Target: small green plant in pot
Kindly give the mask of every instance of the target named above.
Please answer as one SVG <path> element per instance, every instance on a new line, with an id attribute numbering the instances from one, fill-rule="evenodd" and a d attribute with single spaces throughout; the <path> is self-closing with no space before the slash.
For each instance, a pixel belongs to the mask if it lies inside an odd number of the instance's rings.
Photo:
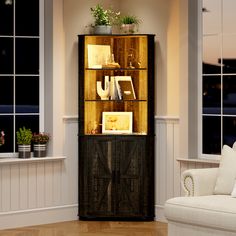
<path id="1" fill-rule="evenodd" d="M 34 153 L 34 157 L 46 157 L 47 145 L 48 142 L 50 138 L 49 134 L 45 133 L 41 133 L 43 132 L 39 133 L 34 133 L 32 138 Z"/>
<path id="2" fill-rule="evenodd" d="M 94 17 L 94 25 L 92 25 L 94 28 L 94 33 L 97 34 L 111 34 L 112 32 L 112 25 L 114 25 L 118 24 L 120 12 L 114 12 L 111 8 L 107 9 L 104 9 L 102 5 L 98 4 L 94 7 L 90 8 L 92 16 Z"/>
<path id="3" fill-rule="evenodd" d="M 19 129 L 16 133 L 16 135 L 18 147 L 19 158 L 30 158 L 31 154 L 31 147 L 32 133 L 31 129 L 28 129 L 24 127 L 23 128 L 19 128 Z"/>
<path id="4" fill-rule="evenodd" d="M 125 16 L 121 16 L 120 19 L 121 31 L 126 34 L 130 33 L 132 34 L 138 31 L 138 26 L 141 22 L 136 16 L 132 15 L 123 15 Z"/>
<path id="5" fill-rule="evenodd" d="M 4 131 L 1 131 L 0 136 L 0 146 L 4 145 L 5 143 L 5 136 L 4 138 L 5 134 Z"/>

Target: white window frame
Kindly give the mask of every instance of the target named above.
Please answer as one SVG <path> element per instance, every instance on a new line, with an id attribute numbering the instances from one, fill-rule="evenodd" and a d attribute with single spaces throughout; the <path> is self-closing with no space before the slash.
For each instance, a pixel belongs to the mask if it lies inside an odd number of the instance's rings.
<path id="1" fill-rule="evenodd" d="M 44 131 L 44 0 L 39 0 L 39 20 L 40 18 L 39 25 L 39 36 L 35 36 L 35 38 L 39 38 L 39 76 L 39 105 L 39 131 L 42 132 Z M 13 152 L 9 153 L 0 153 L 0 158 L 12 157 L 16 157 L 19 155 L 18 154 L 15 149 L 14 145 Z M 15 41 L 16 37 L 15 33 L 15 23 L 14 26 L 14 30 L 13 34 L 14 46 L 15 48 Z M 16 75 L 15 70 L 15 64 L 14 66 L 13 76 L 15 80 Z M 15 134 L 13 137 L 13 143 L 15 143 Z M 16 115 L 15 111 L 15 107 L 13 112 L 14 116 Z M 14 17 L 15 15 L 15 3 L 14 5 Z M 14 131 L 16 131 L 15 126 L 15 120 L 14 123 Z M 27 36 L 22 36 L 22 38 L 27 38 Z M 14 64 L 15 62 L 15 52 L 14 54 Z M 14 95 L 14 101 L 15 99 L 15 93 Z M 18 39 L 20 37 L 18 36 L 17 36 Z"/>
<path id="2" fill-rule="evenodd" d="M 203 134 L 202 130 L 203 126 L 203 114 L 202 109 L 203 111 L 202 94 L 203 90 L 202 89 L 203 80 L 202 65 L 203 59 L 202 61 L 203 55 L 202 51 L 203 45 L 203 29 L 202 24 L 203 26 L 202 18 L 203 20 L 202 14 L 203 0 L 198 1 L 198 46 L 199 44 L 198 53 L 198 69 L 199 73 L 198 84 L 198 123 L 199 127 L 198 132 L 198 156 L 201 158 L 217 160 L 222 156 L 219 154 L 206 154 L 202 153 L 203 145 L 202 146 L 203 140 Z M 222 113 L 218 114 L 213 114 L 213 116 L 217 116 L 221 118 L 221 148 L 223 145 L 223 137 L 222 139 L 223 131 L 223 117 L 236 117 L 235 115 L 225 115 Z M 221 67 L 221 71 L 219 75 L 221 76 L 221 82 L 223 85 L 223 76 L 224 74 Z M 221 112 L 223 108 L 223 107 L 222 98 L 223 100 L 222 94 L 223 94 L 221 90 L 221 92 Z M 223 45 L 221 40 L 221 57 L 222 55 Z M 222 1 L 221 2 L 221 9 L 223 8 Z M 223 37 L 222 31 L 221 33 L 221 37 Z"/>

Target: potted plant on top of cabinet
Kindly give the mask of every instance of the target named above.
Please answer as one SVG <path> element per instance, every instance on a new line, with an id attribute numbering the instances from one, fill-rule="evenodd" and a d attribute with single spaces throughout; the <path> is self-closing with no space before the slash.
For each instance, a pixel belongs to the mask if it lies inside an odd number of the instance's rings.
<path id="1" fill-rule="evenodd" d="M 121 29 L 122 33 L 128 34 L 132 34 L 138 31 L 138 29 L 137 28 L 141 21 L 135 16 L 133 15 L 123 15 L 125 16 L 121 16 L 120 19 Z"/>
<path id="2" fill-rule="evenodd" d="M 94 34 L 111 34 L 112 32 L 112 25 L 114 25 L 118 23 L 120 12 L 115 12 L 111 9 L 105 9 L 99 4 L 98 4 L 94 7 L 90 8 L 92 16 L 93 16 L 95 21 L 94 24 Z"/>
<path id="3" fill-rule="evenodd" d="M 18 147 L 19 158 L 30 158 L 31 154 L 31 147 L 32 133 L 31 129 L 26 129 L 24 126 L 23 128 L 19 128 L 19 129 L 16 133 L 16 135 Z"/>
<path id="4" fill-rule="evenodd" d="M 46 157 L 47 145 L 48 142 L 50 138 L 49 134 L 45 133 L 41 133 L 43 132 L 39 133 L 34 133 L 32 138 L 34 153 L 34 157 Z"/>

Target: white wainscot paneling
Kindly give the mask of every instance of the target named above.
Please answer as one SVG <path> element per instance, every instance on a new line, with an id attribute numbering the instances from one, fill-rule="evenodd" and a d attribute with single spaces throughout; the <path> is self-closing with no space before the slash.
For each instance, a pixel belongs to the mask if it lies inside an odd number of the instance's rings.
<path id="1" fill-rule="evenodd" d="M 77 135 L 78 125 L 77 119 L 64 118 L 65 136 L 64 155 L 68 158 L 64 159 L 46 160 L 37 161 L 4 163 L 0 165 L 0 229 L 13 228 L 22 226 L 56 222 L 59 221 L 73 220 L 77 219 L 78 209 L 78 139 Z"/>
<path id="2" fill-rule="evenodd" d="M 170 198 L 180 195 L 180 169 L 179 164 L 176 160 L 179 156 L 179 119 L 175 117 L 156 117 L 155 122 L 155 129 L 156 134 L 155 147 L 155 209 L 156 219 L 164 221 L 165 220 L 163 212 L 165 201 Z"/>
<path id="3" fill-rule="evenodd" d="M 169 199 L 174 197 L 183 196 L 184 194 L 182 189 L 180 180 L 182 172 L 187 169 L 206 168 L 216 167 L 219 165 L 219 161 L 210 160 L 202 159 L 179 159 L 179 119 L 175 117 L 156 117 L 155 122 L 156 133 L 155 148 L 156 153 L 155 154 L 155 208 L 156 220 L 162 221 L 166 221 L 164 214 L 164 207 L 165 201 Z"/>

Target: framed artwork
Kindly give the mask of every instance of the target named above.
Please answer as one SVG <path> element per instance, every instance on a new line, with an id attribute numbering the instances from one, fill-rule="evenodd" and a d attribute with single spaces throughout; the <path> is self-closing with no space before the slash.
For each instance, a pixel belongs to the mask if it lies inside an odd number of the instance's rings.
<path id="1" fill-rule="evenodd" d="M 118 95 L 119 99 L 127 100 L 131 100 L 136 99 L 136 97 L 132 80 L 131 76 L 115 76 L 117 91 L 118 91 Z"/>
<path id="2" fill-rule="evenodd" d="M 96 45 L 88 44 L 88 67 L 90 68 L 97 69 L 101 68 L 109 62 L 111 57 L 111 49 L 110 45 Z"/>
<path id="3" fill-rule="evenodd" d="M 129 134 L 133 132 L 133 113 L 131 112 L 103 112 L 102 115 L 102 133 L 107 134 Z"/>

